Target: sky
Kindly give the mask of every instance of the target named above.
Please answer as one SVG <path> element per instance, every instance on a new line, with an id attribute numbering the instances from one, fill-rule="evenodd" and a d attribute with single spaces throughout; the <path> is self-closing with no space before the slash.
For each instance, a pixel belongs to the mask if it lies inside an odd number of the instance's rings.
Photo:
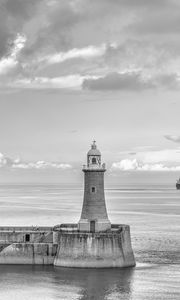
<path id="1" fill-rule="evenodd" d="M 94 138 L 110 173 L 107 178 L 126 178 L 127 174 L 155 174 L 162 177 L 164 172 L 172 173 L 175 179 L 180 171 L 180 120 L 179 116 L 180 106 L 180 32 L 180 2 L 176 0 L 33 0 L 0 0 L 0 182 L 43 181 L 64 182 L 82 179 L 81 168 L 86 160 L 86 154 Z"/>

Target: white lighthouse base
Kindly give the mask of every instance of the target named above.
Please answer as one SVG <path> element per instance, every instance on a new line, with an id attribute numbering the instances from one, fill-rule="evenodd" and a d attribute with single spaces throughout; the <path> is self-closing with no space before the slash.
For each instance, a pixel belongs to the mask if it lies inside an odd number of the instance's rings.
<path id="1" fill-rule="evenodd" d="M 66 230 L 62 230 L 58 232 L 58 244 L 59 244 L 54 262 L 55 266 L 67 267 L 88 268 L 107 268 L 120 267 L 118 268 L 127 267 L 135 267 L 135 261 L 134 256 L 131 245 L 130 231 L 130 227 L 127 225 L 120 225 L 115 227 L 113 227 L 111 231 L 106 233 L 102 232 L 95 233 L 83 232 L 70 232 Z"/>

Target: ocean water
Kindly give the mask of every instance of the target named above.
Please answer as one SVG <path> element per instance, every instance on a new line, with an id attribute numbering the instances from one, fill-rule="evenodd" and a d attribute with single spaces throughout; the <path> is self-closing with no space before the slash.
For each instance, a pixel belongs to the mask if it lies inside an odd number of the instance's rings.
<path id="1" fill-rule="evenodd" d="M 112 223 L 130 224 L 131 228 L 132 245 L 134 250 L 137 266 L 132 269 L 102 269 L 96 270 L 57 268 L 52 266 L 16 266 L 0 265 L 0 299 L 7 300 L 37 300 L 74 299 L 83 300 L 87 299 L 108 300 L 113 299 L 134 300 L 180 300 L 180 191 L 169 185 L 147 185 L 142 187 L 135 185 L 121 187 L 113 187 L 105 190 L 106 200 L 109 217 Z M 83 189 L 76 186 L 46 185 L 0 185 L 0 225 L 38 225 L 51 226 L 62 223 L 78 222 L 80 215 L 83 197 Z"/>

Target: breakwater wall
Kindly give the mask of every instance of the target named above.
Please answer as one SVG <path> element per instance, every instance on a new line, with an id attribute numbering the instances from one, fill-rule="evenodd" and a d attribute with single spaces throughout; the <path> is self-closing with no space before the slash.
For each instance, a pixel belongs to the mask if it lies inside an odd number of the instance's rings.
<path id="1" fill-rule="evenodd" d="M 4 244 L 6 243 L 0 245 L 0 264 L 22 264 L 43 265 L 53 265 L 55 256 L 57 252 L 57 245 L 48 243 L 20 243 Z"/>
<path id="2" fill-rule="evenodd" d="M 53 227 L 0 227 L 0 264 L 42 264 L 46 265 L 53 264 L 54 260 L 57 250 L 57 245 L 53 243 Z"/>
<path id="3" fill-rule="evenodd" d="M 130 233 L 130 229 L 128 225 L 112 225 L 110 230 L 106 232 L 91 233 L 89 232 L 79 232 L 78 229 L 77 224 L 64 224 L 53 227 L 0 227 L 0 264 L 33 264 L 52 265 L 66 267 L 83 267 L 94 268 L 117 267 L 125 267 L 134 266 L 135 262 L 131 244 Z"/>
<path id="4" fill-rule="evenodd" d="M 8 243 L 23 243 L 27 242 L 31 243 L 40 242 L 48 242 L 52 243 L 53 241 L 53 228 L 51 227 L 0 227 L 0 244 L 5 242 Z"/>

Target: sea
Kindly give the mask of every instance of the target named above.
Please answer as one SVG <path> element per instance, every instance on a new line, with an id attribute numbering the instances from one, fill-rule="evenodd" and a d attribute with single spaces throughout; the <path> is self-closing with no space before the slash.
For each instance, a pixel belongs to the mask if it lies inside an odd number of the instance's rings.
<path id="1" fill-rule="evenodd" d="M 136 260 L 136 268 L 114 269 L 81 269 L 61 268 L 52 266 L 0 265 L 0 299 L 7 300 L 92 300 L 162 300 L 180 300 L 180 191 L 176 190 L 174 186 L 170 185 L 147 184 L 142 186 L 132 185 L 108 187 L 105 191 L 106 201 L 109 217 L 112 223 L 129 224 L 131 228 L 132 245 Z M 79 221 L 83 198 L 83 188 L 75 185 L 31 184 L 17 185 L 0 185 L 0 226 L 28 225 L 52 226 L 63 223 L 72 223 Z"/>

